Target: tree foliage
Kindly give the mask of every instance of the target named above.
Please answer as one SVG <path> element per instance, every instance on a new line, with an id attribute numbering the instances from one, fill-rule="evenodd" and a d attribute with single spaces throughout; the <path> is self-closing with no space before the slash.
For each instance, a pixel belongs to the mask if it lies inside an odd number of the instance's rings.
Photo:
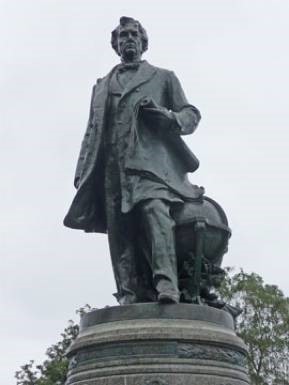
<path id="1" fill-rule="evenodd" d="M 46 354 L 47 357 L 42 364 L 38 365 L 37 366 L 33 360 L 19 368 L 21 369 L 14 374 L 17 380 L 17 385 L 64 385 L 65 383 L 68 370 L 68 360 L 66 356 L 67 349 L 77 336 L 79 332 L 79 325 L 74 323 L 74 321 L 70 320 L 67 326 L 61 334 L 61 340 L 47 349 Z M 81 317 L 86 313 L 93 309 L 87 304 L 75 311 Z"/>
<path id="2" fill-rule="evenodd" d="M 282 291 L 275 285 L 265 284 L 262 278 L 255 273 L 247 274 L 242 271 L 233 275 L 229 273 L 221 289 L 221 293 L 226 302 L 234 306 L 240 307 L 243 311 L 236 321 L 236 328 L 239 335 L 245 342 L 248 348 L 248 367 L 252 385 L 289 385 L 289 299 L 285 297 Z"/>
<path id="3" fill-rule="evenodd" d="M 27 364 L 21 366 L 20 370 L 16 372 L 15 376 L 17 380 L 17 385 L 64 385 L 68 369 L 68 361 L 65 355 L 65 353 L 71 343 L 77 336 L 79 329 L 78 325 L 71 321 L 69 321 L 68 325 L 61 334 L 61 340 L 47 349 L 46 354 L 47 357 L 42 364 L 38 365 L 32 360 Z"/>

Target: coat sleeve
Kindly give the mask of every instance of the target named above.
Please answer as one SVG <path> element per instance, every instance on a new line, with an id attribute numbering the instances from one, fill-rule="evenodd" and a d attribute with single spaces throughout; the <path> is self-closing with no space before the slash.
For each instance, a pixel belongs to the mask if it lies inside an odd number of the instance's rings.
<path id="1" fill-rule="evenodd" d="M 92 103 L 94 98 L 95 89 L 95 85 L 94 84 L 92 91 L 91 101 L 90 104 L 89 117 L 84 137 L 81 144 L 80 154 L 79 155 L 75 173 L 74 182 L 75 189 L 76 188 L 78 188 L 83 165 L 87 150 L 89 139 L 93 125 L 92 123 L 93 113 Z"/>
<path id="2" fill-rule="evenodd" d="M 185 135 L 193 133 L 197 127 L 201 117 L 200 113 L 197 108 L 189 104 L 179 81 L 174 72 L 170 72 L 169 93 L 169 98 L 170 104 L 169 108 L 173 113 L 175 119 L 176 125 L 175 129 L 182 135 Z"/>

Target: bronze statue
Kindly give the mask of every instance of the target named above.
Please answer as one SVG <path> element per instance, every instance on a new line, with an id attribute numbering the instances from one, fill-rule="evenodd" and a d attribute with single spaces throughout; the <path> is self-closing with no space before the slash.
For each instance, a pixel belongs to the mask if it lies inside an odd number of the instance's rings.
<path id="1" fill-rule="evenodd" d="M 210 287 L 216 286 L 222 277 L 223 271 L 220 267 L 230 234 L 225 214 L 218 204 L 204 195 L 204 189 L 190 183 L 187 177 L 187 172 L 194 172 L 199 166 L 198 160 L 182 140 L 180 136 L 193 133 L 201 119 L 197 108 L 188 103 L 178 79 L 172 71 L 156 67 L 141 59 L 142 53 L 148 49 L 148 37 L 140 22 L 129 17 L 120 17 L 120 24 L 112 33 L 111 43 L 122 62 L 115 67 L 93 87 L 88 125 L 82 144 L 74 181 L 77 192 L 64 222 L 66 226 L 90 232 L 107 232 L 112 262 L 117 288 L 116 298 L 120 304 L 155 301 L 170 303 L 204 301 L 213 303 L 217 298 L 210 291 Z"/>

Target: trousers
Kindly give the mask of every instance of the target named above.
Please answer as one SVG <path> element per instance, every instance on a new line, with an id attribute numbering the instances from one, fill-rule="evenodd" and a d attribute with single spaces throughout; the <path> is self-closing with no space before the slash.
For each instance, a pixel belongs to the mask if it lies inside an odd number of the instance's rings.
<path id="1" fill-rule="evenodd" d="M 156 295 L 163 292 L 178 295 L 178 285 L 177 262 L 175 247 L 175 222 L 170 214 L 171 204 L 164 199 L 149 198 L 140 201 L 131 211 L 125 214 L 121 212 L 121 197 L 120 176 L 118 167 L 112 167 L 113 163 L 106 168 L 105 177 L 106 213 L 109 245 L 112 263 L 117 289 L 116 297 L 121 304 L 144 301 L 148 290 L 140 290 L 144 283 L 139 267 L 144 265 L 148 266 L 151 278 L 150 292 Z"/>

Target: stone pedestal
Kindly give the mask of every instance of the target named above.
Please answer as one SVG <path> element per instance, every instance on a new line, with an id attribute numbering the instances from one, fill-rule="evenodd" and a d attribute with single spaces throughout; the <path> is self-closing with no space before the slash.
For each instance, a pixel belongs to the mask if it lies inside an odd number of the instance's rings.
<path id="1" fill-rule="evenodd" d="M 70 367 L 66 385 L 248 385 L 249 381 L 245 366 L 246 349 L 241 339 L 236 336 L 232 317 L 226 312 L 205 306 L 185 304 L 163 305 L 152 303 L 112 307 L 93 311 L 82 317 L 80 334 L 70 348 L 68 354 L 70 361 Z"/>

